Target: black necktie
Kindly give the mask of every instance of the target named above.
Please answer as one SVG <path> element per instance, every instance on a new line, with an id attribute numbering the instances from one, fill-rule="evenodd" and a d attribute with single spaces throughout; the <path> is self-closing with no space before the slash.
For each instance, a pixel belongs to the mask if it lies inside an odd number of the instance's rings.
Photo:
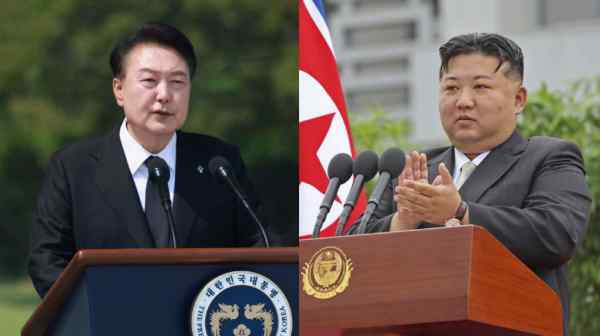
<path id="1" fill-rule="evenodd" d="M 159 190 L 160 186 L 157 184 L 162 183 L 150 177 L 150 169 L 153 169 L 157 167 L 166 168 L 166 181 L 162 181 L 166 186 L 162 186 L 164 188 L 168 191 L 168 167 L 165 161 L 159 157 L 155 156 L 151 156 L 143 163 L 149 168 L 149 175 L 146 188 L 145 203 L 145 212 L 149 225 L 151 231 L 153 235 L 158 248 L 171 247 L 172 243 L 170 239 L 169 228 L 167 214 L 161 203 Z"/>

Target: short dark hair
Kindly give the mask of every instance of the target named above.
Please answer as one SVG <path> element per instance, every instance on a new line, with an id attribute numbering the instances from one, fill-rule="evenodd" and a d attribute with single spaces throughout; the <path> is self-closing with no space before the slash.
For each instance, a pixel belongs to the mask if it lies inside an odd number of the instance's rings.
<path id="1" fill-rule="evenodd" d="M 146 23 L 137 30 L 126 37 L 116 44 L 110 55 L 110 64 L 114 78 L 122 77 L 125 58 L 132 49 L 138 45 L 148 43 L 152 43 L 173 49 L 184 59 L 188 66 L 190 73 L 190 77 L 194 76 L 196 69 L 196 58 L 194 48 L 190 41 L 184 34 L 174 27 L 163 23 Z"/>
<path id="2" fill-rule="evenodd" d="M 501 35 L 492 33 L 472 33 L 463 35 L 455 36 L 440 46 L 439 51 L 441 62 L 439 74 L 440 78 L 448 69 L 448 63 L 452 58 L 460 55 L 473 54 L 478 54 L 496 57 L 500 62 L 495 71 L 497 71 L 503 63 L 508 62 L 510 66 L 509 70 L 507 74 L 517 75 L 519 80 L 523 80 L 524 70 L 523 53 L 520 47 L 513 41 Z"/>

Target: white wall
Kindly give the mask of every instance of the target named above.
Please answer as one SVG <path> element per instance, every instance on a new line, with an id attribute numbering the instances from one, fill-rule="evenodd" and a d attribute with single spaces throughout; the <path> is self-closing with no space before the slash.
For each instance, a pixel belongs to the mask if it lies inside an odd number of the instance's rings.
<path id="1" fill-rule="evenodd" d="M 585 26 L 573 27 L 568 29 L 544 31 L 514 36 L 514 40 L 523 48 L 525 56 L 525 84 L 531 91 L 539 88 L 542 81 L 546 81 L 550 88 L 558 89 L 565 88 L 569 83 L 578 79 L 600 75 L 600 24 Z"/>

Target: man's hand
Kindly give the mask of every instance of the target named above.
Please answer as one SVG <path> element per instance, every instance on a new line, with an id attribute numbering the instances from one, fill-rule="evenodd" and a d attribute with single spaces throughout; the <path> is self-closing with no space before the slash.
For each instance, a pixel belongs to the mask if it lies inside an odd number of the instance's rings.
<path id="1" fill-rule="evenodd" d="M 429 223 L 444 225 L 448 219 L 453 218 L 461 202 L 461 198 L 455 186 L 451 174 L 442 162 L 438 167 L 438 175 L 431 185 L 422 181 L 409 180 L 397 187 L 396 200 L 400 204 L 416 218 L 421 218 Z"/>
<path id="2" fill-rule="evenodd" d="M 390 231 L 398 231 L 402 230 L 415 229 L 419 222 L 423 221 L 423 218 L 411 211 L 409 207 L 401 202 L 397 196 L 399 188 L 405 186 L 410 181 L 416 181 L 427 184 L 428 182 L 427 159 L 426 154 L 420 154 L 415 151 L 407 155 L 406 158 L 405 167 L 398 179 L 398 184 L 394 190 L 394 199 L 397 204 L 398 211 L 393 215 Z"/>

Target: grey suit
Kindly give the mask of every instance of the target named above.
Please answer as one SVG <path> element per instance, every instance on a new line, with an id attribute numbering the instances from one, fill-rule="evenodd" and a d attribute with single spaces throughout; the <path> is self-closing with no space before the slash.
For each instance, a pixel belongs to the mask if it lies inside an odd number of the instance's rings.
<path id="1" fill-rule="evenodd" d="M 565 335 L 568 333 L 569 299 L 566 262 L 574 255 L 576 248 L 582 241 L 587 225 L 591 200 L 586 183 L 581 153 L 574 144 L 556 138 L 536 137 L 524 139 L 516 131 L 507 141 L 494 149 L 477 168 L 459 191 L 462 199 L 468 203 L 470 222 L 484 227 L 559 294 L 562 303 Z M 392 198 L 393 187 L 390 183 L 379 207 L 368 226 L 368 232 L 389 231 L 392 214 L 397 210 Z M 437 176 L 437 166 L 443 161 L 452 173 L 454 165 L 453 147 L 446 147 L 426 152 L 429 159 L 428 170 L 430 182 Z M 431 227 L 433 224 L 421 223 L 422 227 Z M 356 229 L 356 225 L 350 229 L 351 234 Z"/>

